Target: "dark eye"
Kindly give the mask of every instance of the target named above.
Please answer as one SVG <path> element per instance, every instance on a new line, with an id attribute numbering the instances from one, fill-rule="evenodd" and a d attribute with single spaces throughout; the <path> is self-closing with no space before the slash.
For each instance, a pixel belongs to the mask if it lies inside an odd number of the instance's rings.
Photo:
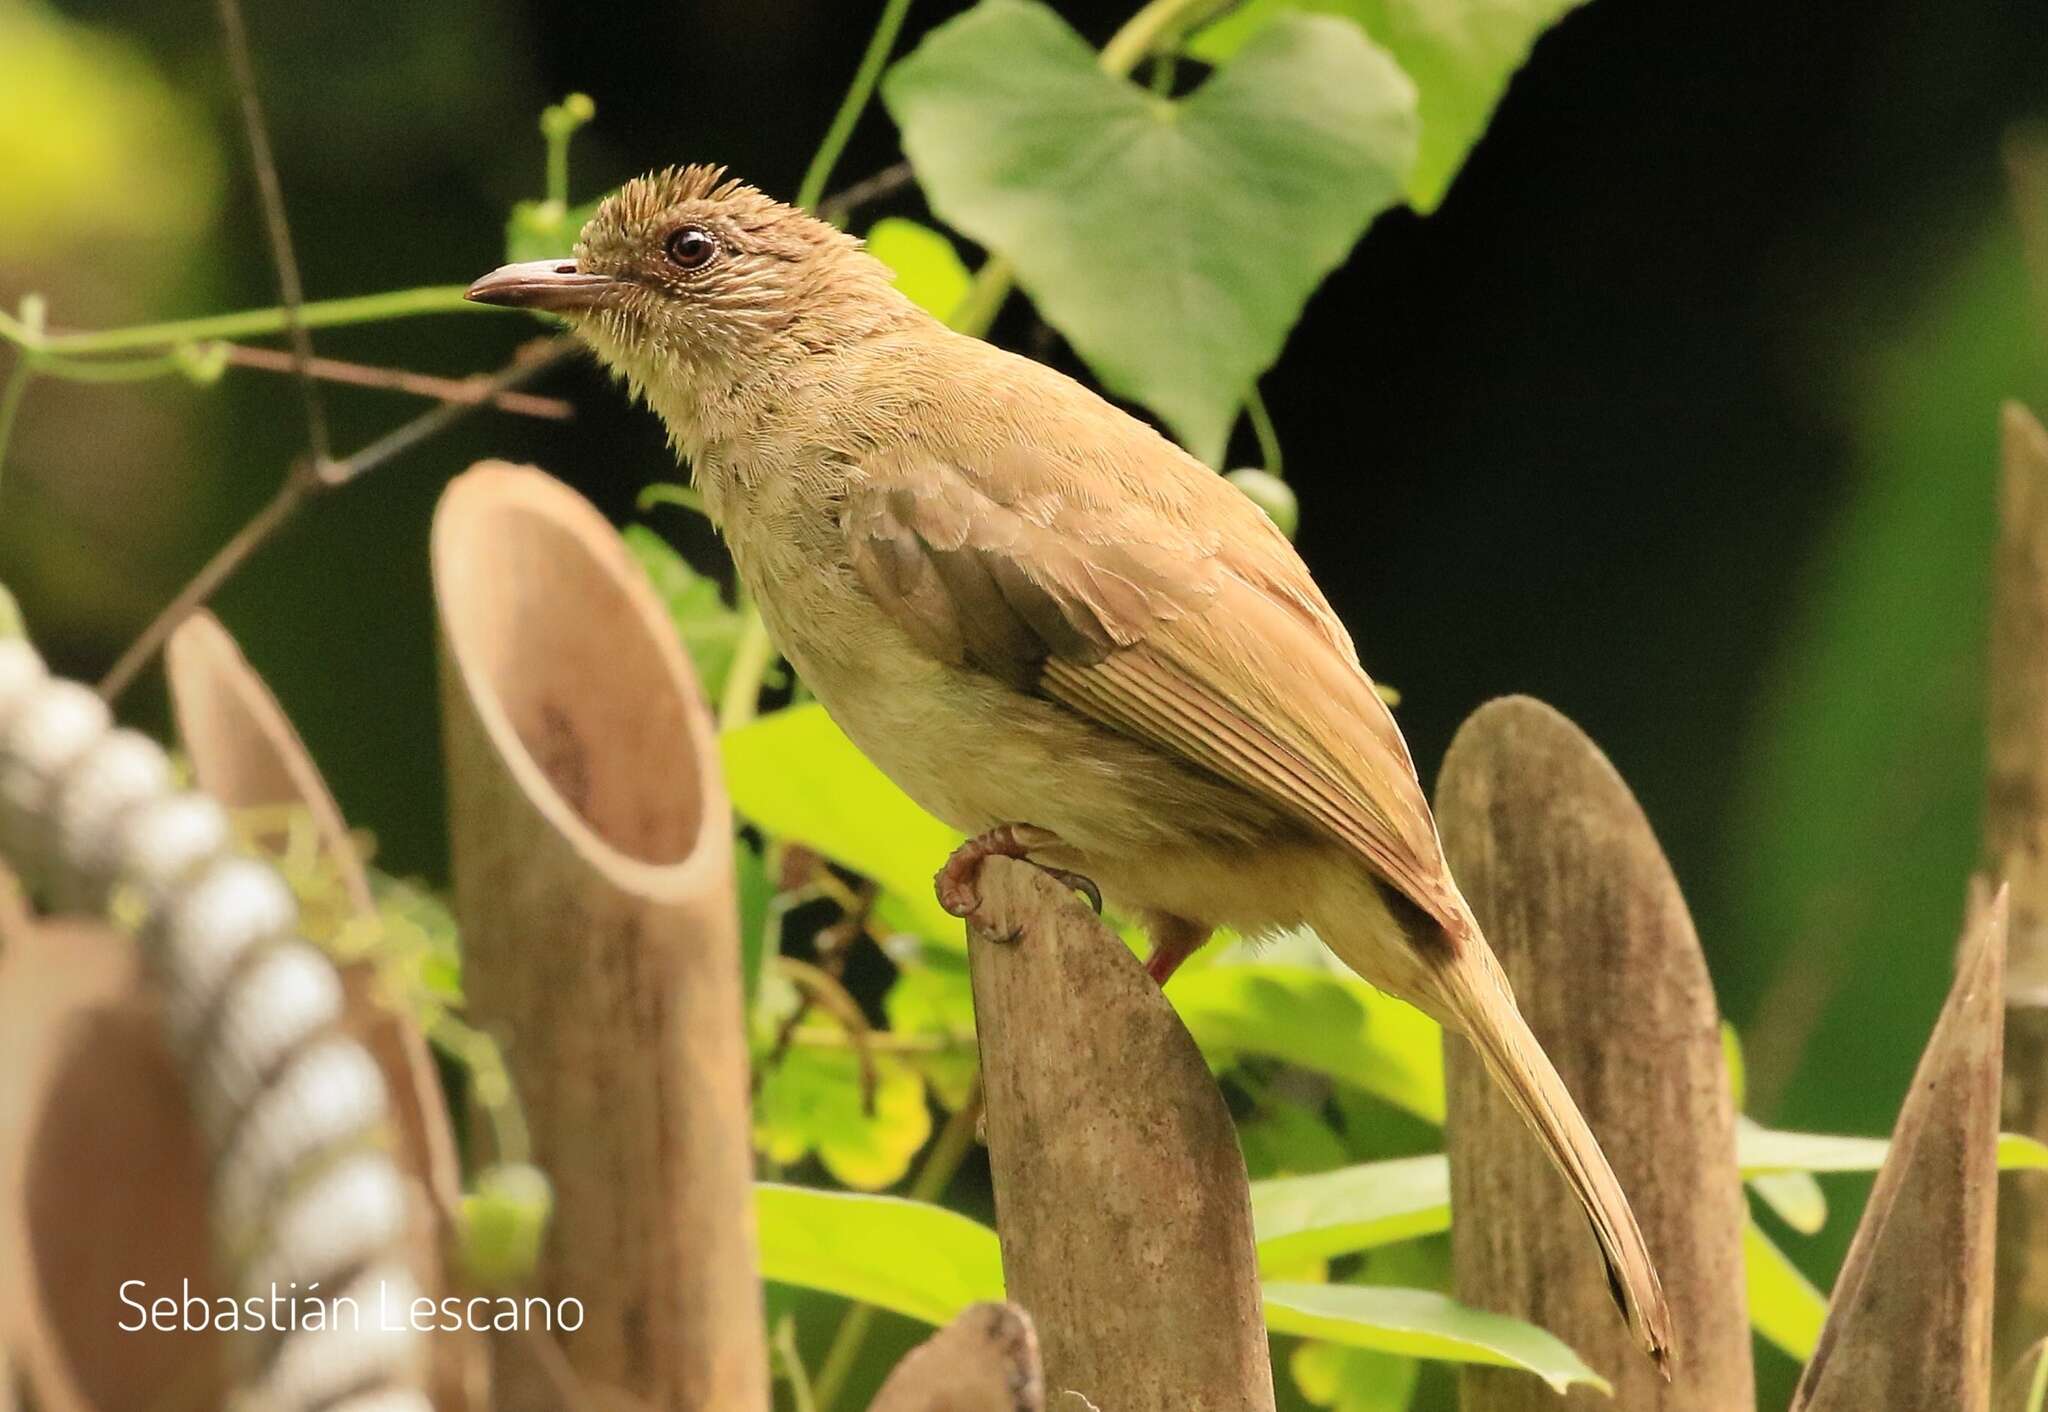
<path id="1" fill-rule="evenodd" d="M 718 243 L 710 232 L 698 225 L 685 225 L 672 232 L 666 242 L 666 253 L 671 262 L 685 271 L 701 269 L 711 261 L 718 252 Z"/>

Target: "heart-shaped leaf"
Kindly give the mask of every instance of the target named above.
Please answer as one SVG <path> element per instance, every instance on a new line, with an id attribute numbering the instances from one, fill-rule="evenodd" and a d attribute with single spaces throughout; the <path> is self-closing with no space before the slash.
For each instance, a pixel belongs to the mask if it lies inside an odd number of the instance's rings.
<path id="1" fill-rule="evenodd" d="M 1435 208 L 1485 128 L 1512 75 L 1525 62 L 1537 37 L 1584 0 L 1252 0 L 1193 37 L 1188 52 L 1211 63 L 1225 61 L 1282 14 L 1299 10 L 1345 16 L 1353 20 L 1392 55 L 1417 86 L 1421 128 L 1419 149 L 1406 183 L 1411 204 L 1424 213 Z"/>
<path id="2" fill-rule="evenodd" d="M 1155 410 L 1197 455 L 1217 465 L 1247 388 L 1275 359 L 1311 292 L 1351 249 L 1374 215 L 1398 199 L 1414 154 L 1417 128 L 1413 85 L 1356 25 L 1328 17 L 1287 15 L 1264 27 L 1187 99 L 1169 100 L 1102 71 L 1093 50 L 1047 7 L 1032 0 L 986 0 L 935 31 L 885 79 L 883 95 L 934 210 L 957 229 L 1008 258 L 1043 316 L 1066 336 L 1107 388 Z"/>

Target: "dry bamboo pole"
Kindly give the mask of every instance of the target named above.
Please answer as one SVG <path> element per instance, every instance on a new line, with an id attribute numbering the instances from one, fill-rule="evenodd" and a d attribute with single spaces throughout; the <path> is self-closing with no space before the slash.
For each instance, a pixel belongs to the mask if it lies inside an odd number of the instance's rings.
<path id="1" fill-rule="evenodd" d="M 1982 867 L 2010 887 L 2010 934 L 2005 986 L 2006 1000 L 2003 1127 L 2048 1140 L 2048 432 L 2017 403 L 2004 407 L 1998 538 L 1994 561 L 1987 716 L 1988 764 Z M 2001 1367 L 2048 1332 L 2048 1190 L 2036 1183 L 2012 1183 L 2000 1194 L 1996 1337 Z"/>
<path id="2" fill-rule="evenodd" d="M 1790 1412 L 1986 1412 L 1990 1405 L 1993 1282 L 2007 899 L 2002 888 L 1988 905 L 1977 907 L 1959 954 L 1958 975 L 1918 1067 L 1891 1142 L 1831 1297 L 1828 1317 Z"/>
<path id="3" fill-rule="evenodd" d="M 748 1093 L 729 818 L 709 716 L 672 624 L 610 525 L 573 491 L 533 469 L 485 462 L 453 482 L 436 513 L 431 547 L 440 620 L 456 902 L 465 944 L 465 986 L 473 1017 L 498 1036 L 532 1129 L 534 1158 L 553 1180 L 557 1202 L 540 1278 L 551 1297 L 581 1301 L 583 1326 L 561 1337 L 569 1362 L 586 1385 L 619 1390 L 666 1412 L 766 1412 L 767 1363 L 753 1231 Z"/>
<path id="4" fill-rule="evenodd" d="M 1735 1115 L 1725 1070 L 1714 994 L 1683 897 L 1639 804 L 1603 753 L 1566 717 L 1528 697 L 1490 702 L 1465 723 L 1444 760 L 1436 810 L 1452 867 L 1513 984 L 1522 1009 L 1598 1137 L 1635 1209 L 1672 1305 L 1677 1335 L 1676 1373 L 1668 1384 L 1634 1346 L 1610 1300 L 1594 1243 L 1568 1190 L 1462 1040 L 1446 1043 L 1455 1290 L 1468 1303 L 1530 1320 L 1560 1336 L 1614 1383 L 1613 1400 L 1583 1388 L 1557 1400 L 1538 1380 L 1503 1370 L 1471 1368 L 1461 1374 L 1466 1412 L 1619 1407 L 1634 1412 L 1735 1412 L 1755 1406 L 1742 1254 L 1745 1208 L 1735 1151 Z"/>
<path id="5" fill-rule="evenodd" d="M 165 665 L 176 724 L 199 786 L 231 810 L 299 809 L 310 818 L 325 862 L 336 874 L 351 910 L 362 915 L 375 910 L 368 878 L 331 791 L 279 702 L 216 617 L 203 608 L 185 620 L 166 642 Z M 428 1298 L 464 1293 L 450 1267 L 461 1196 L 461 1173 L 448 1109 L 431 1052 L 417 1024 L 380 998 L 372 963 L 338 965 L 344 996 L 343 1028 L 363 1045 L 381 1070 L 392 1108 L 394 1161 L 413 1187 L 404 1246 L 406 1264 Z M 489 1400 L 483 1342 L 472 1330 L 443 1330 L 430 1336 L 431 1386 L 438 1412 L 484 1407 Z M 282 848 L 282 834 L 265 844 Z"/>
<path id="6" fill-rule="evenodd" d="M 1196 1045 L 1128 948 L 1077 900 L 1035 867 L 991 858 L 981 872 L 981 906 L 970 926 L 969 958 L 986 1102 L 986 1125 L 1006 1288 L 1036 1321 L 1049 1398 L 1076 1391 L 1107 1412 L 1270 1412 L 1274 1403 L 1245 1168 L 1229 1113 Z"/>

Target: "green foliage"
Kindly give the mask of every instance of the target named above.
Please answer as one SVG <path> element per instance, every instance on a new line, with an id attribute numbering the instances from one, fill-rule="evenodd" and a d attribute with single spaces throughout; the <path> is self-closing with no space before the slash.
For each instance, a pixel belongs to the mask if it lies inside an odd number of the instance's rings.
<path id="1" fill-rule="evenodd" d="M 718 582 L 695 571 L 663 537 L 643 525 L 628 525 L 622 532 L 625 544 L 647 576 L 677 628 L 707 697 L 715 701 L 721 694 L 741 636 L 741 615 L 726 604 Z"/>
<path id="2" fill-rule="evenodd" d="M 461 1201 L 460 1256 L 465 1273 L 482 1288 L 507 1290 L 520 1288 L 532 1279 L 552 1215 L 554 1198 L 551 1183 L 540 1169 L 525 1163 L 504 1163 L 485 1169 Z"/>
<path id="3" fill-rule="evenodd" d="M 1286 12 L 1300 10 L 1345 16 L 1358 24 L 1395 59 L 1416 86 L 1421 129 L 1418 150 L 1406 182 L 1407 196 L 1418 211 L 1429 212 L 1439 204 L 1472 146 L 1479 140 L 1513 73 L 1523 65 L 1537 37 L 1584 0 L 1251 0 L 1193 38 L 1188 50 L 1197 57 L 1221 63 Z"/>
<path id="4" fill-rule="evenodd" d="M 762 1274 L 769 1280 L 828 1292 L 940 1326 L 972 1303 L 1001 1298 L 1004 1282 L 996 1233 L 977 1222 L 939 1206 L 894 1198 L 823 1191 L 770 1183 L 757 1183 L 755 1190 Z"/>
<path id="5" fill-rule="evenodd" d="M 1261 1054 L 1344 1080 L 1430 1122 L 1441 1123 L 1445 1111 L 1440 1031 L 1433 1021 L 1346 972 L 1257 962 L 1216 966 L 1175 976 L 1167 992 L 1190 1032 L 1215 1064 L 1237 1054 Z"/>
<path id="6" fill-rule="evenodd" d="M 864 1073 L 859 1055 L 851 1048 L 814 1047 L 798 1042 L 764 1075 L 756 1095 L 753 1113 L 755 1146 L 773 1162 L 788 1167 L 814 1152 L 837 1182 L 857 1190 L 876 1190 L 899 1181 L 932 1132 L 924 1082 L 916 1071 L 890 1054 L 871 1056 L 872 1069 Z M 828 1021 L 806 1020 L 798 1029 L 835 1033 Z"/>
<path id="7" fill-rule="evenodd" d="M 1284 480 L 1269 471 L 1255 468 L 1245 468 L 1229 472 L 1226 478 L 1256 504 L 1289 539 L 1293 538 L 1299 526 L 1300 512 L 1298 498 Z"/>
<path id="8" fill-rule="evenodd" d="M 1328 1343 L 1409 1357 L 1520 1368 L 1536 1374 L 1559 1393 L 1581 1384 L 1608 1391 L 1608 1384 L 1557 1337 L 1517 1319 L 1465 1306 L 1436 1291 L 1371 1286 L 1267 1283 L 1263 1291 L 1268 1330 L 1318 1339 Z"/>
<path id="9" fill-rule="evenodd" d="M 0 639 L 26 636 L 26 630 L 17 605 L 12 595 L 4 586 L 0 584 Z"/>
<path id="10" fill-rule="evenodd" d="M 1749 1317 L 1757 1333 L 1803 1363 L 1815 1349 L 1827 1310 L 1826 1299 L 1753 1220 L 1745 1224 L 1743 1239 Z"/>
<path id="11" fill-rule="evenodd" d="M 953 243 L 944 234 L 906 218 L 890 217 L 877 222 L 865 238 L 866 250 L 893 270 L 899 290 L 941 321 L 951 319 L 968 293 L 972 278 Z"/>
<path id="12" fill-rule="evenodd" d="M 939 907 L 930 885 L 934 873 L 961 838 L 920 809 L 861 754 L 817 704 L 806 704 L 773 713 L 721 737 L 727 787 L 740 816 L 775 838 L 801 843 L 880 884 L 886 893 L 878 910 L 884 921 L 924 940 L 957 950 L 965 945 L 961 923 Z"/>
<path id="13" fill-rule="evenodd" d="M 1349 251 L 1373 216 L 1398 199 L 1416 144 L 1412 85 L 1356 27 L 1322 17 L 1285 16 L 1266 27 L 1187 99 L 1163 99 L 1101 69 L 1094 51 L 1051 10 L 1030 0 L 987 0 L 936 30 L 884 80 L 884 96 L 934 210 L 961 231 L 1006 256 L 1043 316 L 1066 336 L 1106 386 L 1157 411 L 1199 457 L 1217 464 L 1248 388 L 1276 357 L 1310 293 Z"/>

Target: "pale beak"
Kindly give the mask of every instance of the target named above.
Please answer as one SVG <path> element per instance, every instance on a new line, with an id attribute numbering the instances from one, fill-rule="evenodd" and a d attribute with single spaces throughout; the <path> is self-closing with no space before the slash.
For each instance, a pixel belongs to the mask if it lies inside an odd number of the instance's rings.
<path id="1" fill-rule="evenodd" d="M 619 282 L 607 275 L 580 272 L 572 260 L 540 260 L 505 265 L 475 281 L 465 293 L 466 300 L 499 306 L 557 312 L 576 312 L 596 307 Z"/>

